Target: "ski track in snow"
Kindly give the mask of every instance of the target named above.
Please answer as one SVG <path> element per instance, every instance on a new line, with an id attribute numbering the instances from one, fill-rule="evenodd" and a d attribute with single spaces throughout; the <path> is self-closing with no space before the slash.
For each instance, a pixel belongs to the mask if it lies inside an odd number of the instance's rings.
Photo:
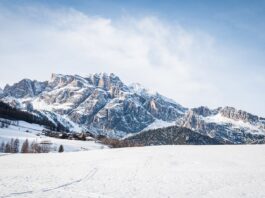
<path id="1" fill-rule="evenodd" d="M 66 190 L 68 189 L 63 189 L 73 185 L 82 182 L 82 181 L 91 179 L 96 173 L 97 172 L 97 168 L 95 168 L 88 172 L 88 173 L 85 177 L 72 181 L 65 183 L 64 183 L 60 185 L 59 186 L 46 188 L 35 191 L 16 192 L 8 194 L 8 195 L 1 196 L 0 198 L 6 198 L 10 197 L 23 195 L 27 194 L 31 194 L 39 192 L 43 192 L 43 193 L 52 191 L 60 189 L 61 190 Z"/>
<path id="2" fill-rule="evenodd" d="M 70 186 L 77 183 L 81 182 L 85 180 L 87 180 L 91 178 L 96 174 L 97 170 L 95 167 L 94 169 L 89 172 L 86 176 L 80 179 L 70 182 L 66 183 L 56 187 L 45 189 L 41 190 L 44 192 L 47 192 L 63 188 Z"/>
<path id="3" fill-rule="evenodd" d="M 225 197 L 240 198 L 265 198 L 265 145 L 246 145 L 234 146 L 162 146 L 135 148 L 113 149 L 97 150 L 81 152 L 38 154 L 18 154 L 10 155 L 0 158 L 0 198 L 18 197 L 37 198 L 47 197 L 52 198 L 59 197 L 68 198 L 73 197 L 88 198 L 139 198 L 158 198 L 163 197 L 193 198 L 210 197 L 221 198 Z"/>

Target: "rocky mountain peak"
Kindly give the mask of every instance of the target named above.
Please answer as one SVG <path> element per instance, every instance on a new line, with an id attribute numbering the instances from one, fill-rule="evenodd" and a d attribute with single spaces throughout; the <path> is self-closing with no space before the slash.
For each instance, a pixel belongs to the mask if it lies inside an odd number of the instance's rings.
<path id="1" fill-rule="evenodd" d="M 245 121 L 243 122 L 255 123 L 259 121 L 259 117 L 255 115 L 253 115 L 245 111 L 235 109 L 234 107 L 230 107 L 226 106 L 228 107 L 221 108 L 219 111 L 222 116 L 238 121 L 239 120 Z"/>
<path id="2" fill-rule="evenodd" d="M 132 83 L 128 86 L 131 92 L 141 95 L 155 95 L 158 93 L 156 92 L 151 90 L 144 87 L 142 84 L 138 83 Z"/>
<path id="3" fill-rule="evenodd" d="M 51 114 L 55 113 L 54 117 L 62 116 L 61 120 L 65 119 L 65 117 L 86 130 L 90 130 L 96 133 L 107 134 L 111 131 L 115 134 L 123 135 L 129 132 L 139 132 L 156 120 L 162 120 L 166 122 L 173 122 L 187 110 L 173 101 L 157 93 L 151 93 L 141 86 L 141 92 L 133 89 L 122 82 L 119 77 L 114 74 L 100 73 L 96 73 L 84 77 L 77 75 L 72 75 L 52 74 L 51 79 L 47 82 L 39 82 L 26 79 L 19 82 L 11 86 L 7 86 L 5 89 L 6 96 L 11 96 L 11 98 L 6 98 L 6 101 L 15 101 L 17 107 L 25 108 L 24 101 L 27 100 L 27 104 L 32 104 L 32 109 L 43 112 L 43 110 L 46 115 L 48 111 Z M 19 98 L 23 98 L 22 104 L 20 102 Z"/>
<path id="4" fill-rule="evenodd" d="M 78 75 L 71 75 L 53 74 L 49 83 L 50 87 L 54 88 L 57 87 L 62 87 L 71 85 L 77 87 L 93 87 L 103 89 L 107 91 L 111 90 L 112 91 L 115 89 L 119 89 L 124 91 L 128 91 L 128 89 L 125 85 L 119 78 L 119 77 L 113 74 L 114 73 L 109 74 L 105 73 L 93 73 L 95 74 L 91 74 L 86 77 L 82 77 Z"/>
<path id="5" fill-rule="evenodd" d="M 265 142 L 265 124 L 264 119 L 241 110 L 238 110 L 232 107 L 221 107 L 212 110 L 207 107 L 199 107 L 188 110 L 185 114 L 181 119 L 179 123 L 180 126 L 189 128 L 198 132 L 218 139 L 224 141 L 228 141 L 234 143 L 242 143 Z"/>
<path id="6" fill-rule="evenodd" d="M 29 79 L 24 79 L 20 81 L 11 86 L 10 85 L 6 85 L 3 91 L 5 96 L 9 96 L 17 98 L 20 98 L 33 97 L 37 95 L 43 91 L 47 85 L 47 82 L 43 82 L 33 81 Z"/>
<path id="7" fill-rule="evenodd" d="M 192 113 L 194 113 L 202 116 L 205 117 L 209 116 L 213 114 L 212 109 L 211 111 L 208 107 L 204 106 L 200 106 L 202 107 L 192 108 Z"/>
<path id="8" fill-rule="evenodd" d="M 122 90 L 124 91 L 128 91 L 128 89 L 126 85 L 121 81 L 119 77 L 112 73 L 111 74 L 103 73 L 94 73 L 96 74 L 91 74 L 87 77 L 85 78 L 90 84 L 94 86 L 105 90 L 109 90 L 117 88 Z"/>
<path id="9" fill-rule="evenodd" d="M 71 83 L 75 78 L 75 76 L 71 75 L 54 74 L 53 74 L 52 73 L 51 78 L 49 82 L 49 85 L 53 88 L 58 87 L 62 87 Z"/>

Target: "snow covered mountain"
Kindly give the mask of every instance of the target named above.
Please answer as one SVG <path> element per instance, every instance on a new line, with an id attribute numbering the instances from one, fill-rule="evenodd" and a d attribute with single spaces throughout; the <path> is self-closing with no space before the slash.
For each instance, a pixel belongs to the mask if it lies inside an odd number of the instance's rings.
<path id="1" fill-rule="evenodd" d="M 206 107 L 201 107 L 197 108 L 193 108 L 186 112 L 182 119 L 178 120 L 178 125 L 182 127 L 186 127 L 198 132 L 220 140 L 229 142 L 234 143 L 265 143 L 264 139 L 265 133 L 265 119 L 251 114 L 241 110 L 237 110 L 233 107 L 229 107 L 219 108 L 212 110 Z"/>
<path id="2" fill-rule="evenodd" d="M 2 100 L 17 108 L 29 111 L 38 111 L 38 113 L 48 117 L 49 119 L 59 121 L 63 124 L 68 126 L 73 131 L 87 130 L 97 134 L 104 134 L 118 137 L 123 136 L 129 133 L 139 132 L 157 120 L 162 120 L 166 122 L 172 122 L 183 116 L 187 109 L 173 101 L 164 97 L 157 93 L 151 93 L 147 90 L 136 86 L 127 86 L 118 77 L 113 74 L 108 75 L 104 73 L 92 74 L 86 77 L 82 77 L 77 75 L 68 75 L 52 74 L 50 81 L 41 82 L 25 79 L 11 86 L 7 85 L 3 90 Z"/>
<path id="3" fill-rule="evenodd" d="M 50 81 L 41 82 L 34 80 L 25 79 L 11 86 L 7 84 L 0 96 L 1 100 L 15 107 L 47 118 L 56 124 L 60 123 L 71 131 L 87 131 L 97 134 L 105 135 L 113 137 L 123 137 L 129 134 L 134 134 L 146 130 L 176 125 L 180 127 L 185 127 L 202 134 L 223 141 L 234 143 L 260 143 L 264 142 L 265 132 L 265 118 L 261 118 L 246 112 L 229 107 L 219 108 L 212 110 L 206 107 L 202 107 L 190 109 L 183 107 L 174 101 L 163 96 L 158 93 L 149 91 L 139 84 L 126 85 L 115 74 L 98 73 L 100 74 L 91 74 L 85 77 L 77 75 L 70 75 L 52 74 Z"/>

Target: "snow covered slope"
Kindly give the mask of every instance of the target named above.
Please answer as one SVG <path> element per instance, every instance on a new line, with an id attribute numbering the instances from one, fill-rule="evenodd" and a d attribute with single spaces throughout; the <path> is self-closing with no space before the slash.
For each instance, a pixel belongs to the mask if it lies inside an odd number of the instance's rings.
<path id="1" fill-rule="evenodd" d="M 265 194 L 265 146 L 261 145 L 249 146 L 243 145 L 241 146 L 164 146 L 120 149 L 110 149 L 71 153 L 27 154 L 19 154 L 0 156 L 0 197 L 28 197 L 32 198 L 51 197 L 62 197 L 66 198 L 74 197 L 85 198 L 89 197 L 98 198 L 149 198 L 174 197 L 183 198 L 208 198 L 212 197 L 219 198 L 227 197 L 240 198 L 264 198 Z"/>
<path id="2" fill-rule="evenodd" d="M 19 126 L 12 126 L 12 125 L 7 128 L 0 128 L 0 144 L 5 141 L 5 143 L 9 141 L 13 138 L 14 139 L 19 139 L 20 143 L 20 149 L 21 147 L 23 142 L 27 139 L 31 142 L 35 141 L 35 142 L 39 143 L 43 142 L 47 142 L 51 143 L 51 148 L 52 148 L 51 152 L 57 152 L 60 145 L 64 145 L 64 151 L 67 152 L 80 151 L 89 150 L 100 149 L 109 148 L 106 146 L 101 144 L 94 141 L 79 141 L 77 140 L 59 139 L 45 136 L 40 134 L 43 128 L 43 127 L 35 124 L 31 124 L 26 122 L 20 121 L 18 123 Z"/>

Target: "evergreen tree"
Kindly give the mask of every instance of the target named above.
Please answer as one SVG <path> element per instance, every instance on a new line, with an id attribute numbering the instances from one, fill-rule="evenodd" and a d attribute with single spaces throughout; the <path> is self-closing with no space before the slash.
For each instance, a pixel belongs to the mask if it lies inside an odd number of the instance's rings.
<path id="1" fill-rule="evenodd" d="M 64 152 L 64 148 L 62 144 L 61 146 L 60 144 L 58 152 L 60 153 Z"/>

